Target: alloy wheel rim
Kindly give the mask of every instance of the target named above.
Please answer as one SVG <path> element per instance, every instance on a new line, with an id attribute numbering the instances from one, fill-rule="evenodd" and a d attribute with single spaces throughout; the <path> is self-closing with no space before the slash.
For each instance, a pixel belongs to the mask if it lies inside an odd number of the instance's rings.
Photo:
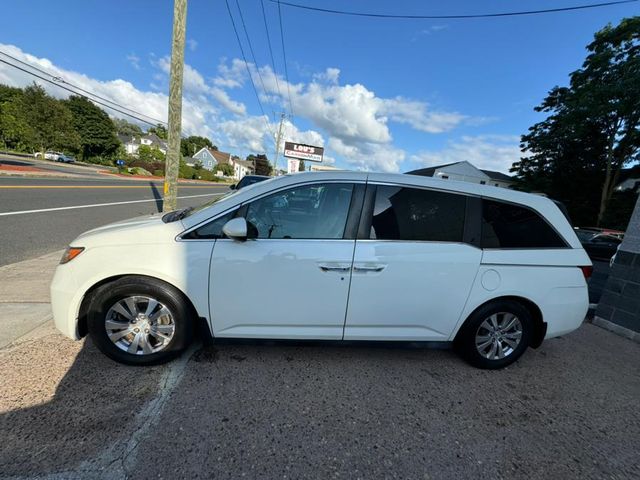
<path id="1" fill-rule="evenodd" d="M 156 299 L 146 296 L 130 296 L 121 299 L 114 303 L 108 311 L 105 317 L 105 329 L 110 340 L 120 349 L 130 354 L 137 355 L 148 355 L 164 350 L 170 343 L 175 333 L 175 321 L 171 311 Z"/>
<path id="2" fill-rule="evenodd" d="M 492 360 L 499 360 L 510 356 L 517 348 L 520 344 L 522 337 L 522 324 L 518 317 L 511 313 L 507 312 L 499 312 L 491 315 L 484 320 L 480 325 L 476 333 L 475 340 L 475 345 L 478 352 L 485 358 Z"/>

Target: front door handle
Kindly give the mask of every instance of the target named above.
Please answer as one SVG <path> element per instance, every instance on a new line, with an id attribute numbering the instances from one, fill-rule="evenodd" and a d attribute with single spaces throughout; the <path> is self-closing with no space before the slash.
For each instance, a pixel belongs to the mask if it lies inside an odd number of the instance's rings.
<path id="1" fill-rule="evenodd" d="M 351 264 L 335 263 L 328 262 L 326 263 L 319 263 L 318 266 L 323 272 L 335 272 L 348 273 L 351 269 Z"/>
<path id="2" fill-rule="evenodd" d="M 387 265 L 375 264 L 362 264 L 360 265 L 354 265 L 353 269 L 355 273 L 356 272 L 366 273 L 367 272 L 380 272 L 384 270 L 386 266 Z"/>

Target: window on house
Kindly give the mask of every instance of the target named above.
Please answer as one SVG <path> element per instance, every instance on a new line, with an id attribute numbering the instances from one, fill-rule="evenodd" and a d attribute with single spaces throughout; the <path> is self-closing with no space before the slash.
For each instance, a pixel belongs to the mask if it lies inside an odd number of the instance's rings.
<path id="1" fill-rule="evenodd" d="M 442 175 L 441 178 L 443 179 L 447 179 L 450 177 L 447 175 Z"/>
<path id="2" fill-rule="evenodd" d="M 479 182 L 481 183 L 479 184 L 485 185 L 486 183 L 487 182 L 483 180 Z"/>
<path id="3" fill-rule="evenodd" d="M 466 197 L 462 195 L 420 189 L 384 186 L 378 186 L 373 214 L 370 238 L 382 240 L 432 241 L 451 242 L 461 242 L 463 238 L 466 202 Z"/>

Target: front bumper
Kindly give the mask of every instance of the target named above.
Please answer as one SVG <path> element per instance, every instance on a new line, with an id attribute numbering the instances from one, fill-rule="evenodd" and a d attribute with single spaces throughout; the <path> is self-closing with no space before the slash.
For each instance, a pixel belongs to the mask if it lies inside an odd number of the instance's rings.
<path id="1" fill-rule="evenodd" d="M 54 322 L 57 329 L 66 336 L 72 339 L 77 340 L 81 338 L 78 332 L 78 316 L 82 294 L 79 289 L 73 273 L 72 265 L 66 264 L 57 266 L 50 288 L 51 298 L 51 304 Z"/>

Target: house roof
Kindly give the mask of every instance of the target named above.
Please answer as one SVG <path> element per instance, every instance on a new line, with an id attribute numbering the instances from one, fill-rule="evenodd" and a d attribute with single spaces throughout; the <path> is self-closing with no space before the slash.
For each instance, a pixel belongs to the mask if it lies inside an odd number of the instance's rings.
<path id="1" fill-rule="evenodd" d="M 461 162 L 454 162 L 450 163 L 426 168 L 414 170 L 412 171 L 406 172 L 407 174 L 424 176 L 433 177 L 435 171 L 441 168 L 449 166 L 456 164 Z"/>
<path id="2" fill-rule="evenodd" d="M 494 180 L 509 182 L 515 182 L 514 178 L 510 176 L 497 171 L 496 171 L 481 169 L 481 171 Z"/>
<path id="3" fill-rule="evenodd" d="M 209 148 L 206 148 L 209 152 L 214 158 L 218 164 L 231 163 L 229 162 L 231 155 L 230 153 L 223 152 Z"/>

